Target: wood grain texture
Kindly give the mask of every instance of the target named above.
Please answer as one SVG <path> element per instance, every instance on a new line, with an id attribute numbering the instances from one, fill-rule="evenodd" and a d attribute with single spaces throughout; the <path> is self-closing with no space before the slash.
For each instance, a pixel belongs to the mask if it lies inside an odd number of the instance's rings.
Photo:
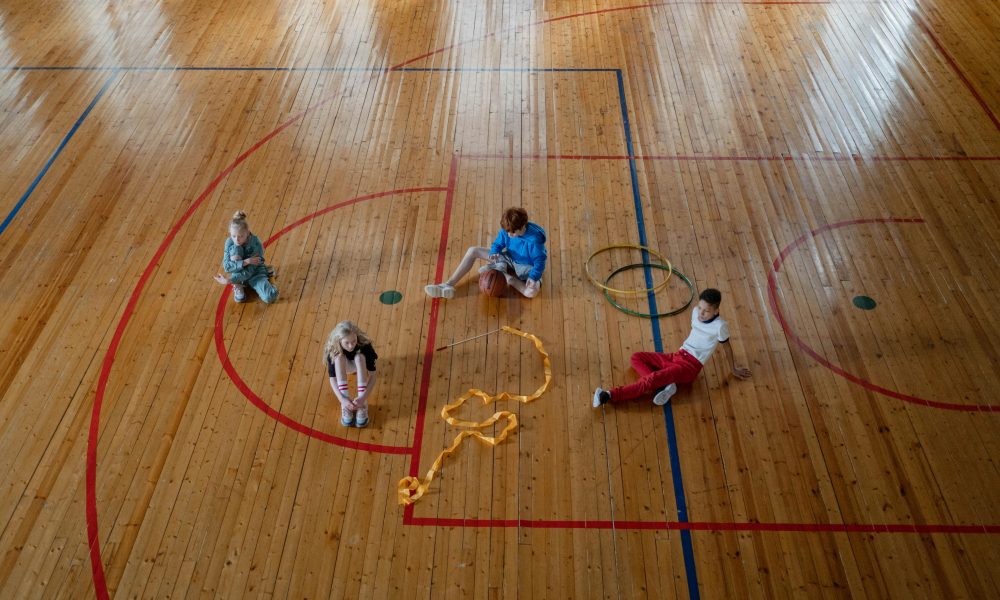
<path id="1" fill-rule="evenodd" d="M 809 597 L 992 597 L 1000 595 L 1000 346 L 1000 320 L 993 309 L 1000 273 L 1000 8 L 985 2 L 554 2 L 193 2 L 7 2 L 0 16 L 0 265 L 0 597 L 179 597 L 688 598 Z M 583 265 L 596 249 L 622 243 L 655 247 L 698 286 L 721 288 L 735 355 L 755 376 L 738 382 L 720 355 L 674 397 L 669 414 L 647 401 L 592 410 L 592 390 L 632 382 L 631 352 L 677 348 L 689 331 L 689 313 L 652 322 L 617 312 L 588 280 Z M 462 407 L 461 418 L 477 419 L 512 407 L 521 427 L 493 450 L 468 441 L 412 509 L 396 505 L 397 480 L 424 471 L 458 432 L 439 417 L 440 408 L 470 387 L 530 394 L 544 376 L 533 348 L 523 340 L 496 334 L 433 353 L 427 350 L 503 326 L 511 325 L 541 337 L 553 361 L 552 388 L 532 405 Z M 450 273 L 469 246 L 490 245 L 507 206 L 524 206 L 547 233 L 549 258 L 539 298 L 480 297 L 473 270 L 449 301 L 431 301 L 422 287 Z M 321 357 L 327 334 L 342 319 L 354 319 L 373 337 L 380 358 L 368 429 L 342 428 Z M 241 208 L 263 241 L 281 293 L 276 305 L 224 303 L 216 283 L 228 218 Z M 655 298 L 660 311 L 685 303 L 688 291 L 676 277 Z M 598 274 L 642 258 L 618 250 L 593 261 Z M 643 272 L 619 274 L 618 286 L 647 287 Z M 651 305 L 641 296 L 621 303 L 644 313 Z M 869 312 L 852 304 L 862 294 L 877 302 Z M 385 290 L 402 293 L 397 305 L 378 301 Z"/>

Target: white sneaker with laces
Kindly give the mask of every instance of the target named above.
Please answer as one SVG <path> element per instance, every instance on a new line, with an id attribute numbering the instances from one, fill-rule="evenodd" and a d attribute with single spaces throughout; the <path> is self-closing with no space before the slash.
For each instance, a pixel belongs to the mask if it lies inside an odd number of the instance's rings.
<path id="1" fill-rule="evenodd" d="M 354 424 L 355 420 L 355 412 L 343 406 L 341 408 L 341 424 L 346 427 L 349 427 Z"/>
<path id="2" fill-rule="evenodd" d="M 595 409 L 599 408 L 603 403 L 601 400 L 601 395 L 608 392 L 600 387 L 597 387 L 595 390 L 592 403 L 592 407 Z"/>
<path id="3" fill-rule="evenodd" d="M 677 387 L 675 383 L 672 383 L 667 386 L 656 394 L 653 399 L 653 403 L 658 406 L 662 406 L 666 404 L 677 391 Z"/>
<path id="4" fill-rule="evenodd" d="M 454 297 L 455 289 L 453 286 L 443 283 L 441 284 L 430 284 L 425 286 L 425 293 L 432 298 L 439 298 L 450 299 Z"/>

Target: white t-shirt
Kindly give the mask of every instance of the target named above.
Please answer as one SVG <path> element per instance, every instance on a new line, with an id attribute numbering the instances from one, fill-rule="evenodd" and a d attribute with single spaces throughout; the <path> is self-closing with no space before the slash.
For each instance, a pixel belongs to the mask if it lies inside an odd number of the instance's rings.
<path id="1" fill-rule="evenodd" d="M 698 317 L 698 310 L 696 306 L 692 313 L 692 331 L 680 348 L 695 356 L 702 364 L 706 364 L 719 343 L 728 341 L 730 335 L 726 321 L 719 316 L 707 323 L 700 321 Z"/>

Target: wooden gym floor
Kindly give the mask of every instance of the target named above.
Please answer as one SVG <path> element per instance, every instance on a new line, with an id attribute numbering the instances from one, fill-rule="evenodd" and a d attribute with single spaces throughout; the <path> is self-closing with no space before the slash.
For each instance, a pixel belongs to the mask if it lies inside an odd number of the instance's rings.
<path id="1" fill-rule="evenodd" d="M 751 597 L 987 598 L 1000 596 L 1000 317 L 992 304 L 1000 289 L 1000 5 L 990 0 L 570 2 L 173 1 L 19 1 L 0 7 L 0 217 L 0 597 L 720 598 Z M 736 357 L 754 371 L 751 381 L 735 381 L 720 355 L 663 410 L 648 402 L 594 411 L 592 389 L 633 381 L 627 357 L 636 350 L 676 349 L 688 331 L 688 313 L 652 321 L 618 312 L 588 280 L 583 267 L 592 252 L 611 244 L 646 244 L 666 256 L 700 288 L 719 287 Z M 469 277 L 453 301 L 430 301 L 422 287 L 452 269 L 467 246 L 491 241 L 503 207 L 521 204 L 548 233 L 549 262 L 540 298 L 488 300 Z M 530 394 L 542 380 L 541 360 L 529 343 L 498 333 L 435 353 L 435 347 L 495 329 L 502 324 L 539 336 L 552 358 L 553 385 L 535 403 L 513 406 L 521 427 L 495 450 L 467 441 L 415 506 L 398 506 L 396 484 L 404 475 L 421 475 L 458 432 L 439 417 L 441 407 L 470 387 Z M 370 428 L 343 429 L 321 360 L 321 346 L 333 324 L 349 317 L 369 331 L 381 356 Z M 211 279 L 221 261 L 227 218 L 243 208 L 278 270 L 279 303 L 235 305 Z M 665 311 L 684 304 L 687 289 L 678 276 L 654 296 L 624 301 L 634 311 Z M 599 278 L 641 256 L 616 250 L 592 261 Z M 641 269 L 614 278 L 621 286 L 646 287 Z M 482 420 L 495 408 L 469 405 L 460 416 Z M 386 290 L 402 293 L 398 304 L 378 300 Z M 876 301 L 873 311 L 854 306 L 861 295 Z"/>

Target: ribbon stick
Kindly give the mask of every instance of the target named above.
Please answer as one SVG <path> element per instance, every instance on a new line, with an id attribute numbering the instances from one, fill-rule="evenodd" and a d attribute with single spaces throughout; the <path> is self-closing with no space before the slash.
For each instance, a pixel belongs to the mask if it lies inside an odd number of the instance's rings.
<path id="1" fill-rule="evenodd" d="M 456 452 L 466 438 L 471 437 L 490 447 L 494 447 L 501 443 L 517 428 L 518 422 L 516 415 L 507 410 L 498 411 L 484 421 L 478 422 L 464 421 L 451 416 L 452 412 L 456 410 L 472 397 L 480 397 L 484 405 L 496 402 L 511 400 L 527 404 L 535 400 L 547 391 L 552 379 L 551 361 L 540 339 L 535 336 L 508 326 L 502 326 L 502 331 L 531 340 L 543 360 L 544 381 L 532 395 L 518 395 L 502 392 L 496 395 L 492 395 L 480 389 L 471 388 L 454 401 L 444 406 L 441 412 L 442 418 L 452 426 L 470 428 L 459 433 L 448 448 L 444 449 L 435 460 L 423 480 L 410 476 L 401 479 L 398 485 L 399 504 L 410 505 L 422 497 L 441 468 L 445 458 Z M 483 435 L 480 430 L 497 422 L 504 418 L 508 422 L 499 435 L 492 437 Z"/>
<path id="2" fill-rule="evenodd" d="M 470 341 L 484 337 L 501 331 L 503 329 L 501 328 L 492 331 L 468 338 L 439 347 L 434 350 L 439 351 Z"/>

